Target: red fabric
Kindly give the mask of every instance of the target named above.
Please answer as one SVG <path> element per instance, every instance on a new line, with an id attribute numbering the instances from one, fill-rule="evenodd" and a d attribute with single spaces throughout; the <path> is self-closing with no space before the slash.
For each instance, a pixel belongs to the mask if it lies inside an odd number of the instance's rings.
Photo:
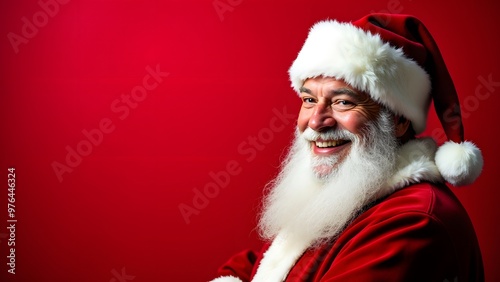
<path id="1" fill-rule="evenodd" d="M 401 189 L 364 212 L 347 227 L 334 242 L 304 253 L 291 270 L 286 281 L 307 281 L 311 282 L 344 281 L 484 281 L 482 260 L 474 230 L 465 210 L 453 194 L 446 186 L 423 183 Z M 243 260 L 235 260 L 236 264 L 223 266 L 235 270 L 231 274 L 240 277 L 244 281 L 250 281 L 249 277 L 253 276 L 261 258 L 260 254 L 257 260 L 246 260 L 249 264 L 242 266 Z"/>
<path id="2" fill-rule="evenodd" d="M 464 135 L 458 96 L 453 82 L 437 45 L 431 34 L 422 22 L 413 16 L 407 15 L 377 13 L 366 16 L 351 24 L 375 34 L 379 34 L 383 41 L 387 42 L 397 48 L 402 48 L 405 55 L 418 63 L 431 76 L 432 90 L 431 94 L 436 112 L 445 131 L 448 139 L 458 143 L 464 140 Z"/>
<path id="3" fill-rule="evenodd" d="M 227 262 L 218 269 L 218 277 L 223 276 L 234 276 L 239 278 L 243 281 L 249 281 L 257 258 L 257 254 L 251 250 L 245 250 L 230 258 Z"/>

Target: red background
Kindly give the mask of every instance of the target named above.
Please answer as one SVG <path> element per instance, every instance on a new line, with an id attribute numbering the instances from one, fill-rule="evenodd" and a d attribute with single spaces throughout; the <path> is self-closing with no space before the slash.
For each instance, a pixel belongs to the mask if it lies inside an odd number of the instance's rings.
<path id="1" fill-rule="evenodd" d="M 500 101 L 498 85 L 482 88 L 479 97 L 475 90 L 481 83 L 480 77 L 500 82 L 498 27 L 500 23 L 498 4 L 491 0 L 445 2 L 432 0 L 334 1 L 254 1 L 248 0 L 192 1 L 68 1 L 44 19 L 41 1 L 2 1 L 0 5 L 1 65 L 0 121 L 1 139 L 0 182 L 4 182 L 0 191 L 0 281 L 120 281 L 117 276 L 126 275 L 126 281 L 205 281 L 212 278 L 217 267 L 232 254 L 246 247 L 260 247 L 254 228 L 262 188 L 275 174 L 294 129 L 294 121 L 278 122 L 275 111 L 296 114 L 300 103 L 289 86 L 287 70 L 300 48 L 311 25 L 321 19 L 355 20 L 370 12 L 398 12 L 416 15 L 425 23 L 439 44 L 462 101 L 466 101 L 464 120 L 466 137 L 479 145 L 485 156 L 484 172 L 474 186 L 454 190 L 469 212 L 478 234 L 488 282 L 500 280 L 497 219 L 500 215 L 496 198 L 499 194 L 495 178 L 499 155 L 494 134 L 499 127 L 494 114 Z M 16 168 L 16 275 L 7 274 L 7 170 L 10 166 Z M 170 74 L 125 112 L 121 97 L 144 83 L 148 66 Z M 211 190 L 213 197 L 198 201 L 196 213 L 184 218 L 179 207 L 193 206 L 195 192 L 214 182 L 210 174 L 225 171 L 228 164 L 236 165 L 220 190 Z M 52 163 L 67 165 L 68 148 L 85 153 L 79 161 L 73 159 L 71 172 L 63 172 L 59 181 Z M 24 18 L 38 23 L 37 32 L 26 30 L 25 42 L 13 44 L 9 38 L 23 35 Z M 94 135 L 94 145 L 89 142 L 83 131 L 96 132 L 102 120 L 110 122 L 111 132 Z M 226 3 L 228 10 L 217 12 L 213 3 Z M 431 118 L 428 133 L 440 126 Z"/>

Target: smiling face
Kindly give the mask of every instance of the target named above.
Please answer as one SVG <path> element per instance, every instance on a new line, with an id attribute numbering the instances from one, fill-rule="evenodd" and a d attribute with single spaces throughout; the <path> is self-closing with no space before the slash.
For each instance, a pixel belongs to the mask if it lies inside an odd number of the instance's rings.
<path id="1" fill-rule="evenodd" d="M 328 160 L 316 165 L 316 169 L 322 174 L 326 173 L 343 161 L 351 150 L 353 139 L 364 140 L 364 131 L 368 122 L 375 121 L 382 107 L 374 101 L 365 93 L 356 90 L 341 80 L 337 80 L 331 77 L 317 77 L 307 79 L 301 88 L 301 92 L 300 96 L 303 102 L 298 118 L 298 129 L 310 143 L 312 154 L 319 159 L 323 157 Z"/>
<path id="2" fill-rule="evenodd" d="M 357 91 L 345 83 L 331 78 L 314 78 L 306 81 L 302 88 L 301 96 L 303 104 L 299 117 L 296 135 L 279 175 L 273 180 L 270 192 L 265 198 L 263 214 L 259 222 L 259 227 L 264 238 L 272 239 L 283 230 L 298 242 L 325 242 L 337 235 L 352 218 L 387 186 L 387 181 L 394 175 L 397 161 L 399 141 L 398 135 L 405 131 L 409 123 L 402 122 L 386 107 L 379 105 L 364 93 Z"/>

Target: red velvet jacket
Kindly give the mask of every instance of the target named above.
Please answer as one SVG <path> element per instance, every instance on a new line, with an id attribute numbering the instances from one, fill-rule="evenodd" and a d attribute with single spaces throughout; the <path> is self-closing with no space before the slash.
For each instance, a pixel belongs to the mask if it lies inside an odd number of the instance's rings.
<path id="1" fill-rule="evenodd" d="M 442 282 L 469 281 L 484 281 L 483 265 L 477 239 L 471 222 L 465 210 L 459 201 L 446 185 L 422 182 L 397 189 L 394 193 L 378 200 L 347 226 L 332 243 L 313 249 L 306 250 L 291 267 L 284 281 L 436 281 Z M 270 248 L 267 243 L 261 252 L 246 251 L 236 255 L 219 269 L 216 281 L 250 281 L 256 273 L 264 253 Z"/>
<path id="2" fill-rule="evenodd" d="M 484 277 L 481 256 L 473 227 L 464 209 L 450 190 L 443 185 L 434 185 L 427 183 L 422 183 L 399 190 L 384 200 L 370 208 L 351 223 L 332 244 L 322 246 L 316 249 L 306 251 L 292 268 L 285 281 L 440 281 L 483 281 Z M 249 281 L 255 273 L 260 260 L 268 246 L 258 255 L 250 251 L 243 252 L 232 258 L 219 269 L 218 276 L 231 276 L 239 277 L 241 281 Z M 219 280 L 223 281 L 239 281 L 237 280 Z"/>

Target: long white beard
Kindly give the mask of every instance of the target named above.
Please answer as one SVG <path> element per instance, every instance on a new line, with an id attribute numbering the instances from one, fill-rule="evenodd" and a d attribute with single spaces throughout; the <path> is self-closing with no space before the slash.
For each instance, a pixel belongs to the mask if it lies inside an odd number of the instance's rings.
<path id="1" fill-rule="evenodd" d="M 311 246 L 323 243 L 336 237 L 356 215 L 368 204 L 373 201 L 375 196 L 384 186 L 394 170 L 397 153 L 397 140 L 394 136 L 394 128 L 391 115 L 383 109 L 376 121 L 368 123 L 360 139 L 346 130 L 335 133 L 352 140 L 351 150 L 346 158 L 331 171 L 318 170 L 318 166 L 333 165 L 338 161 L 336 157 L 324 157 L 314 156 L 311 150 L 310 142 L 305 139 L 303 135 L 309 135 L 310 128 L 302 134 L 296 133 L 296 137 L 282 169 L 277 178 L 270 184 L 268 192 L 264 199 L 263 212 L 259 222 L 259 228 L 263 238 L 272 240 L 280 233 L 297 242 L 307 242 Z"/>

